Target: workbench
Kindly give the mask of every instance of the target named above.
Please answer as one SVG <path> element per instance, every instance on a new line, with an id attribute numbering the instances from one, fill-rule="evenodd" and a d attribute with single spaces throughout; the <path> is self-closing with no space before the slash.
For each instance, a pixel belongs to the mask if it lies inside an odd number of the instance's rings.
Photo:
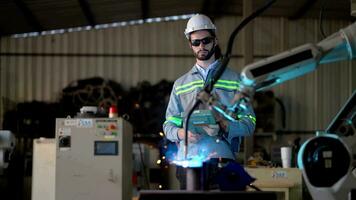
<path id="1" fill-rule="evenodd" d="M 248 173 L 257 180 L 252 184 L 259 188 L 263 191 L 270 191 L 283 192 L 285 200 L 303 200 L 302 191 L 302 172 L 297 168 L 245 168 Z"/>

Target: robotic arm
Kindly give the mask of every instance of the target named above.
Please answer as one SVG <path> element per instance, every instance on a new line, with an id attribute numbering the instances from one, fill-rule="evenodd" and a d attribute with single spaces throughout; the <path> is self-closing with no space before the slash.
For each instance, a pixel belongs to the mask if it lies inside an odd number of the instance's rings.
<path id="1" fill-rule="evenodd" d="M 244 88 L 251 88 L 255 91 L 263 90 L 279 84 L 291 79 L 293 79 L 313 71 L 317 68 L 319 64 L 323 64 L 346 60 L 350 60 L 356 58 L 356 23 L 354 23 L 316 44 L 305 44 L 295 48 L 246 66 L 242 71 L 242 84 Z"/>
<path id="2" fill-rule="evenodd" d="M 249 102 L 251 98 L 256 91 L 261 91 L 295 78 L 305 75 L 315 70 L 320 64 L 324 64 L 346 60 L 351 60 L 356 58 L 356 22 L 335 33 L 327 38 L 316 44 L 308 43 L 276 55 L 248 65 L 241 71 L 241 78 L 240 93 L 236 95 L 232 106 L 227 107 L 222 104 L 212 96 L 204 91 L 201 92 L 198 97 L 201 101 L 210 105 L 213 109 L 227 120 L 231 121 L 235 121 L 234 114 L 235 110 L 241 110 L 245 109 L 246 102 Z"/>
<path id="3" fill-rule="evenodd" d="M 356 91 L 346 105 L 327 129 L 326 134 L 312 138 L 304 143 L 298 154 L 298 165 L 302 170 L 304 179 L 313 199 L 333 200 L 340 199 L 355 199 L 356 189 L 356 174 L 355 161 L 356 137 L 355 125 L 356 121 Z M 296 78 L 313 71 L 321 64 L 336 62 L 346 60 L 351 60 L 356 58 L 356 22 L 341 30 L 316 44 L 306 44 L 293 49 L 262 60 L 247 66 L 242 70 L 242 86 L 240 91 L 242 96 L 238 98 L 235 104 L 239 106 L 243 99 L 249 99 L 255 91 L 261 91 L 279 84 L 291 79 Z"/>
<path id="4" fill-rule="evenodd" d="M 324 134 L 311 138 L 303 144 L 298 154 L 298 165 L 302 172 L 307 186 L 313 198 L 316 199 L 334 200 L 341 199 L 349 200 L 355 199 L 356 185 L 356 165 L 355 161 L 356 155 L 356 132 L 355 127 L 356 123 L 356 119 L 355 115 L 356 111 L 356 91 L 354 91 L 352 95 L 334 119 L 326 130 Z"/>

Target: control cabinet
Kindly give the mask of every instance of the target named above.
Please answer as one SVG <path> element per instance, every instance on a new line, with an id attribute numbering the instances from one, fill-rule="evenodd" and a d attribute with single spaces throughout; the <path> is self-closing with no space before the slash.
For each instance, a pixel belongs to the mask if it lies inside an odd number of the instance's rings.
<path id="1" fill-rule="evenodd" d="M 132 127 L 128 122 L 120 118 L 61 118 L 56 120 L 56 163 L 55 200 L 67 200 L 71 199 L 82 200 L 128 200 L 132 198 Z"/>

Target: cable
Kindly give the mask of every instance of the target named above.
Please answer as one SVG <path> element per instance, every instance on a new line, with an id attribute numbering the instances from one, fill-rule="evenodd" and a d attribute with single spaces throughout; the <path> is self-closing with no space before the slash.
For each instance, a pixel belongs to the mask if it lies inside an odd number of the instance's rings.
<path id="1" fill-rule="evenodd" d="M 238 33 L 251 21 L 263 12 L 273 4 L 277 0 L 270 0 L 267 2 L 246 18 L 242 20 L 242 21 L 235 29 L 230 36 L 229 40 L 228 41 L 228 46 L 225 55 L 223 56 L 221 64 L 218 69 L 216 73 L 211 80 L 209 84 L 207 84 L 204 88 L 205 91 L 209 93 L 213 90 L 213 86 L 223 73 L 225 70 L 228 63 L 230 59 L 234 40 Z"/>
<path id="2" fill-rule="evenodd" d="M 282 112 L 281 115 L 282 113 L 282 120 L 281 118 L 282 124 L 282 128 L 285 129 L 286 127 L 286 110 L 282 100 L 278 98 L 275 98 L 275 100 L 280 107 Z"/>
<path id="3" fill-rule="evenodd" d="M 319 29 L 321 34 L 324 40 L 326 37 L 326 35 L 323 29 L 323 25 L 324 11 L 326 5 L 326 1 L 324 0 L 323 0 L 321 10 L 320 8 L 319 19 Z"/>
<path id="4" fill-rule="evenodd" d="M 145 182 L 147 189 L 150 189 L 150 186 L 147 173 L 146 174 L 146 170 L 147 168 L 143 159 L 142 148 L 141 150 L 141 145 L 139 142 L 137 143 L 139 148 L 140 158 L 143 170 L 143 174 L 145 181 Z"/>
<path id="5" fill-rule="evenodd" d="M 256 190 L 257 191 L 263 191 L 258 187 L 256 186 L 251 183 L 252 184 L 247 185 L 250 187 Z"/>
<path id="6" fill-rule="evenodd" d="M 201 102 L 198 98 L 197 100 L 193 106 L 189 111 L 186 118 L 185 123 L 185 130 L 184 134 L 185 132 L 184 145 L 185 143 L 184 156 L 185 156 L 184 159 L 187 160 L 188 150 L 188 132 L 189 120 L 191 115 L 195 109 L 200 103 Z"/>

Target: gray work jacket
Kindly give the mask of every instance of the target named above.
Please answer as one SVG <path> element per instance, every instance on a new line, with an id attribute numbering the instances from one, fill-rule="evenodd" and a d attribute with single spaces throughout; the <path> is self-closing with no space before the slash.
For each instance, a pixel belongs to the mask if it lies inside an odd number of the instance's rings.
<path id="1" fill-rule="evenodd" d="M 195 102 L 197 94 L 203 89 L 205 82 L 196 65 L 191 70 L 176 80 L 174 83 L 166 113 L 166 120 L 163 125 L 164 132 L 167 139 L 173 142 L 177 142 L 179 144 L 178 149 L 178 154 L 176 159 L 181 159 L 183 155 L 183 151 L 184 141 L 179 140 L 178 135 L 178 129 L 183 127 L 183 120 L 189 110 Z M 213 137 L 207 136 L 197 143 L 193 144 L 189 144 L 188 152 L 191 157 L 198 155 L 201 156 L 207 156 L 210 158 L 226 158 L 235 159 L 235 153 L 238 153 L 242 135 L 243 136 L 251 136 L 254 132 L 256 120 L 252 107 L 248 105 L 246 110 L 242 113 L 235 113 L 238 115 L 238 121 L 236 122 L 229 121 L 227 132 L 223 133 L 223 138 L 219 139 Z M 239 92 L 240 79 L 240 75 L 228 68 L 225 71 L 216 83 L 212 92 L 218 97 L 221 103 L 227 106 L 231 106 L 235 94 Z M 215 62 L 216 66 L 221 63 Z M 213 74 L 216 68 L 217 67 L 213 68 Z"/>

